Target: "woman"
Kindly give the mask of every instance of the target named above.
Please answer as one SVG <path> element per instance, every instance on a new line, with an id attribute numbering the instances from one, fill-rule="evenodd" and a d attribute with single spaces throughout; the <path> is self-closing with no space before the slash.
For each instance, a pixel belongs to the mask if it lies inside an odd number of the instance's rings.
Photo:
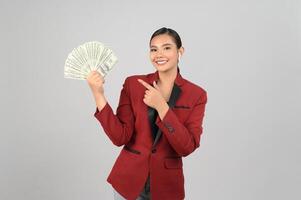
<path id="1" fill-rule="evenodd" d="M 171 29 L 163 27 L 152 34 L 150 41 L 150 60 L 157 72 L 144 75 L 135 75 L 127 77 L 123 84 L 117 109 L 115 115 L 110 105 L 105 98 L 103 86 L 104 78 L 96 71 L 91 72 L 86 79 L 92 91 L 97 106 L 94 115 L 114 145 L 123 147 L 107 179 L 113 188 L 115 199 L 137 200 L 141 199 L 164 200 L 181 200 L 185 198 L 183 168 L 182 158 L 192 153 L 200 144 L 200 139 L 202 132 L 202 125 L 207 99 L 207 93 L 203 88 L 183 78 L 180 74 L 178 63 L 184 52 L 180 38 L 177 32 Z"/>

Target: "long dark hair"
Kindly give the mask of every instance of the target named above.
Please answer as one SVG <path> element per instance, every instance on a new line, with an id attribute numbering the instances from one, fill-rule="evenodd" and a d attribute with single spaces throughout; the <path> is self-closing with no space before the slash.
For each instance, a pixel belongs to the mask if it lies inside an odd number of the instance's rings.
<path id="1" fill-rule="evenodd" d="M 150 44 L 151 42 L 151 40 L 156 36 L 163 34 L 167 34 L 173 38 L 174 42 L 175 42 L 178 49 L 182 47 L 182 44 L 181 39 L 178 33 L 174 30 L 170 28 L 163 27 L 155 31 L 152 35 L 150 39 Z"/>

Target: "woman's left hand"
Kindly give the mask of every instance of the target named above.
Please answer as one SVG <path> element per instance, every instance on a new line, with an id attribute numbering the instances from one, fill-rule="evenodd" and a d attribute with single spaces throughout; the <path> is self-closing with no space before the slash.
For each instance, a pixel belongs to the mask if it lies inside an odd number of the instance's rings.
<path id="1" fill-rule="evenodd" d="M 143 98 L 144 103 L 153 108 L 157 110 L 162 106 L 162 104 L 166 103 L 166 102 L 160 91 L 160 89 L 154 80 L 153 84 L 154 86 L 154 87 L 149 84 L 146 82 L 140 79 L 137 80 L 142 84 L 142 85 L 146 87 L 147 90 L 145 91 L 144 100 Z"/>

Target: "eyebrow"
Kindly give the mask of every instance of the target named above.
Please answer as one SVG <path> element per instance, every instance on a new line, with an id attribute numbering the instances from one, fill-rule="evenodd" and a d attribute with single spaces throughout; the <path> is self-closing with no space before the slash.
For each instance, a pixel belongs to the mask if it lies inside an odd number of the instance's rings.
<path id="1" fill-rule="evenodd" d="M 173 44 L 170 43 L 166 43 L 161 46 L 169 46 Z M 156 47 L 158 46 L 152 45 L 151 48 Z"/>

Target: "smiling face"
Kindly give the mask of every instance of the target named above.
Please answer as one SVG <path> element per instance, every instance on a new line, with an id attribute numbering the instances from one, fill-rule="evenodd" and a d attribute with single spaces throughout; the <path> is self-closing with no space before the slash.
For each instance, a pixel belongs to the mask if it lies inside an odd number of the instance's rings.
<path id="1" fill-rule="evenodd" d="M 167 34 L 163 34 L 156 36 L 151 40 L 150 45 L 150 59 L 154 67 L 159 71 L 166 71 L 170 70 L 174 68 L 177 68 L 178 64 L 179 53 L 183 54 L 183 47 L 182 47 L 178 49 L 177 46 L 172 37 Z"/>

